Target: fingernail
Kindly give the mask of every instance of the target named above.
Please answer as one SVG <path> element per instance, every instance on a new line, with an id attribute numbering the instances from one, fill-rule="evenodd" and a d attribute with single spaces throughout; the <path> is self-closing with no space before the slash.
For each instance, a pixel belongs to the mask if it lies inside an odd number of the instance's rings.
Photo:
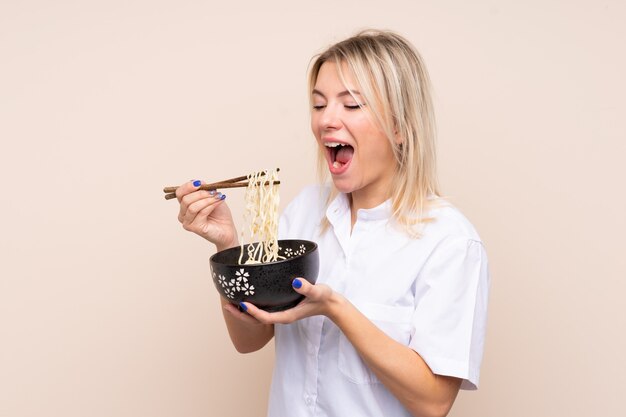
<path id="1" fill-rule="evenodd" d="M 221 192 L 217 192 L 217 194 L 215 195 L 217 198 L 221 198 L 222 194 Z"/>
<path id="2" fill-rule="evenodd" d="M 193 183 L 193 184 L 195 187 L 199 187 L 201 185 L 201 181 L 199 180 L 195 180 Z"/>
<path id="3" fill-rule="evenodd" d="M 212 197 L 213 196 L 216 194 L 216 191 L 214 190 L 210 190 L 209 193 Z"/>
<path id="4" fill-rule="evenodd" d="M 240 302 L 239 305 L 243 312 L 247 312 L 248 308 L 245 304 L 244 302 Z"/>
<path id="5" fill-rule="evenodd" d="M 302 287 L 302 282 L 298 279 L 297 278 L 293 280 L 292 285 L 295 289 L 298 289 Z"/>
<path id="6" fill-rule="evenodd" d="M 225 193 L 224 195 L 223 193 L 220 197 L 220 200 L 224 200 L 226 197 Z"/>

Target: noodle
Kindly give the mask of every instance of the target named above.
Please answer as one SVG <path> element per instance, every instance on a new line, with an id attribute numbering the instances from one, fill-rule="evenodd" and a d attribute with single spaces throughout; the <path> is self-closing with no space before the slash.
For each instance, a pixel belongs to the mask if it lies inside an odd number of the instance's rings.
<path id="1" fill-rule="evenodd" d="M 278 169 L 258 172 L 248 176 L 248 184 L 245 194 L 245 203 L 244 224 L 249 224 L 250 242 L 257 240 L 257 244 L 244 245 L 244 231 L 241 232 L 241 250 L 238 264 L 242 264 L 244 252 L 248 253 L 245 264 L 255 264 L 273 262 L 284 257 L 278 255 L 279 248 L 277 239 L 278 233 L 278 215 L 279 197 L 277 181 L 278 181 Z"/>

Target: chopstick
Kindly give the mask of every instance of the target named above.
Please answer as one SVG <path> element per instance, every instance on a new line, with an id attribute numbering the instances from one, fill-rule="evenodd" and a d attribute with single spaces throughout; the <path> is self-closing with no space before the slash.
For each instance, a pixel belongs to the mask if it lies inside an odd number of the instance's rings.
<path id="1" fill-rule="evenodd" d="M 229 179 L 214 183 L 206 184 L 201 185 L 197 190 L 205 190 L 209 191 L 213 190 L 229 188 L 239 188 L 248 187 L 248 181 L 243 182 L 241 181 L 247 180 L 249 176 L 241 176 Z M 165 198 L 167 200 L 177 198 L 175 193 L 179 186 L 167 186 L 169 187 L 164 187 L 163 191 L 166 193 Z M 275 185 L 279 185 L 281 181 L 276 181 L 272 183 Z M 266 186 L 271 184 L 269 181 L 262 184 Z M 276 171 L 281 171 L 278 167 Z"/>
<path id="2" fill-rule="evenodd" d="M 222 183 L 204 184 L 199 187 L 198 186 L 198 190 L 205 190 L 210 191 L 219 189 L 234 188 L 241 188 L 248 187 L 248 182 L 243 182 L 241 183 Z M 176 198 L 175 189 L 179 187 L 166 187 L 163 191 L 174 188 L 174 192 L 171 192 L 165 195 L 165 199 L 169 200 L 170 199 Z M 275 181 L 272 185 L 280 185 L 280 181 Z M 270 185 L 270 182 L 265 182 L 263 185 L 267 186 Z"/>

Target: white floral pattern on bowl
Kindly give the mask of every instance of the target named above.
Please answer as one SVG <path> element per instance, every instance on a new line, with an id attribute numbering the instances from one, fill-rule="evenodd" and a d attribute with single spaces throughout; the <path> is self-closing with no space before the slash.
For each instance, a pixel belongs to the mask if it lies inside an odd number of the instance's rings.
<path id="1" fill-rule="evenodd" d="M 222 275 L 217 275 L 213 271 L 213 277 L 225 292 L 227 298 L 234 299 L 236 294 L 242 292 L 247 296 L 254 295 L 255 287 L 248 282 L 249 273 L 242 268 L 235 272 L 236 277 L 229 279 Z"/>

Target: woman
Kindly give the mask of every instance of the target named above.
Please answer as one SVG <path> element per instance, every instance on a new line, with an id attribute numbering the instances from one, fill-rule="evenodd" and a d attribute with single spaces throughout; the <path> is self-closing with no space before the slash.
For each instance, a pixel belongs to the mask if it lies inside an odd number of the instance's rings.
<path id="1" fill-rule="evenodd" d="M 320 275 L 315 286 L 304 277 L 293 280 L 293 289 L 306 297 L 298 306 L 283 312 L 268 313 L 249 303 L 241 303 L 240 310 L 222 299 L 228 332 L 238 352 L 255 352 L 275 337 L 276 359 L 269 405 L 269 416 L 446 416 L 460 388 L 473 389 L 477 387 L 484 340 L 489 279 L 486 255 L 478 234 L 462 214 L 439 197 L 435 169 L 434 127 L 428 75 L 419 55 L 405 39 L 391 32 L 366 31 L 332 46 L 316 58 L 308 78 L 312 108 L 311 126 L 319 146 L 321 162 L 332 177 L 332 184 L 306 188 L 287 208 L 281 218 L 280 237 L 316 240 L 320 253 Z M 187 183 L 177 190 L 182 227 L 209 240 L 221 250 L 238 245 L 237 233 L 223 195 L 198 190 L 199 181 Z"/>

